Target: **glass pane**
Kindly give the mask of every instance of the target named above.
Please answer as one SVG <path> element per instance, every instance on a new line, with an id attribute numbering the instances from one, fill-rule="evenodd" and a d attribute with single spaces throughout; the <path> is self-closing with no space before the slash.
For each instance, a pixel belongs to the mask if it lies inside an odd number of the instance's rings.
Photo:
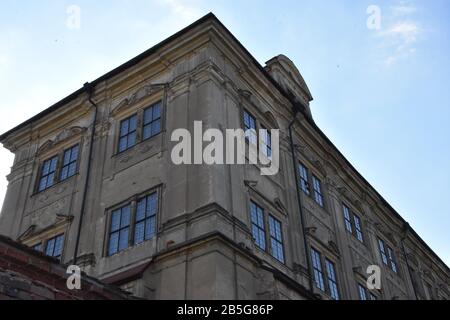
<path id="1" fill-rule="evenodd" d="M 68 150 L 64 152 L 64 154 L 63 165 L 67 165 L 71 160 L 71 150 Z"/>
<path id="2" fill-rule="evenodd" d="M 156 229 L 156 218 L 154 217 L 147 219 L 147 221 L 145 233 L 146 234 L 145 239 L 148 240 L 154 237 Z"/>
<path id="3" fill-rule="evenodd" d="M 152 127 L 152 136 L 154 136 L 160 133 L 161 129 L 161 120 L 157 120 L 153 122 Z"/>
<path id="4" fill-rule="evenodd" d="M 120 139 L 119 144 L 119 152 L 121 152 L 127 149 L 127 137 L 124 137 Z"/>
<path id="5" fill-rule="evenodd" d="M 130 225 L 131 209 L 129 205 L 127 206 L 122 208 L 121 210 L 122 214 L 120 226 L 121 226 L 121 228 L 125 227 Z"/>
<path id="6" fill-rule="evenodd" d="M 120 231 L 119 246 L 119 251 L 123 250 L 127 248 L 128 248 L 128 241 L 129 229 L 127 228 Z"/>
<path id="7" fill-rule="evenodd" d="M 152 108 L 149 108 L 144 111 L 144 124 L 148 124 L 152 122 L 153 119 L 152 114 Z"/>
<path id="8" fill-rule="evenodd" d="M 68 167 L 63 167 L 61 172 L 61 176 L 60 179 L 63 180 L 67 179 L 68 175 Z"/>
<path id="9" fill-rule="evenodd" d="M 39 191 L 41 191 L 45 190 L 47 182 L 47 177 L 43 177 L 40 181 L 39 186 Z"/>
<path id="10" fill-rule="evenodd" d="M 144 240 L 144 232 L 145 222 L 141 222 L 137 224 L 136 223 L 135 232 L 135 244 L 139 244 L 143 242 Z"/>
<path id="11" fill-rule="evenodd" d="M 49 187 L 53 185 L 54 183 L 54 173 L 50 173 L 52 174 L 48 175 L 47 180 L 47 187 Z"/>
<path id="12" fill-rule="evenodd" d="M 57 157 L 56 157 L 52 159 L 51 162 L 50 168 L 50 172 L 54 172 L 56 170 L 57 162 Z"/>
<path id="13" fill-rule="evenodd" d="M 120 227 L 120 223 L 121 211 L 119 210 L 112 212 L 111 225 L 111 230 L 112 232 L 117 231 Z"/>
<path id="14" fill-rule="evenodd" d="M 127 143 L 128 147 L 131 147 L 135 145 L 136 141 L 136 132 L 133 132 L 128 135 Z"/>
<path id="15" fill-rule="evenodd" d="M 76 161 L 78 157 L 79 146 L 74 146 L 76 147 L 73 147 L 71 155 L 71 159 L 69 160 L 73 161 Z"/>
<path id="16" fill-rule="evenodd" d="M 118 247 L 119 233 L 114 233 L 110 235 L 109 247 L 108 254 L 111 255 L 116 253 L 117 251 L 118 253 Z"/>
<path id="17" fill-rule="evenodd" d="M 140 221 L 144 219 L 145 218 L 146 202 L 146 198 L 144 198 L 139 201 L 138 200 L 137 206 L 136 217 L 136 221 Z"/>
<path id="18" fill-rule="evenodd" d="M 54 257 L 58 257 L 61 256 L 63 248 L 64 240 L 64 236 L 60 236 L 56 238 L 55 244 L 54 253 L 53 252 Z"/>
<path id="19" fill-rule="evenodd" d="M 75 175 L 76 171 L 76 163 L 71 163 L 69 166 L 68 173 L 68 177 L 71 177 Z"/>
<path id="20" fill-rule="evenodd" d="M 42 171 L 42 175 L 47 175 L 49 173 L 50 165 L 50 161 L 45 161 L 43 165 Z"/>
<path id="21" fill-rule="evenodd" d="M 127 120 L 125 120 L 121 122 L 121 127 L 120 136 L 122 136 L 126 135 L 129 131 L 129 121 Z"/>
<path id="22" fill-rule="evenodd" d="M 143 134 L 143 138 L 144 140 L 149 139 L 152 135 L 152 125 L 150 124 L 145 126 L 144 125 Z"/>
<path id="23" fill-rule="evenodd" d="M 54 247 L 55 243 L 55 239 L 52 239 L 47 242 L 46 253 L 45 251 L 46 255 L 51 256 L 53 255 Z"/>
<path id="24" fill-rule="evenodd" d="M 161 118 L 161 104 L 160 102 L 156 104 L 153 107 L 153 120 Z"/>
<path id="25" fill-rule="evenodd" d="M 132 132 L 130 131 L 135 131 L 137 127 L 137 116 L 134 116 L 130 118 L 129 131 Z"/>
<path id="26" fill-rule="evenodd" d="M 153 194 L 149 196 L 147 200 L 147 217 L 150 216 L 156 215 L 158 206 L 158 201 L 157 194 Z"/>

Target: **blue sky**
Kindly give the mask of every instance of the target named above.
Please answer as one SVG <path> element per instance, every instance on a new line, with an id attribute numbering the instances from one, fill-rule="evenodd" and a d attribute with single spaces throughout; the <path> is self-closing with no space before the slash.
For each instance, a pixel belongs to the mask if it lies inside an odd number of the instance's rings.
<path id="1" fill-rule="evenodd" d="M 292 59 L 304 77 L 315 99 L 311 106 L 315 121 L 350 161 L 367 179 L 415 229 L 430 246 L 450 265 L 450 128 L 450 2 L 445 0 L 421 1 L 353 1 L 233 1 L 133 0 L 61 1 L 1 0 L 0 6 L 0 131 L 4 132 L 49 106 L 79 88 L 85 81 L 91 81 L 150 47 L 209 12 L 213 12 L 262 64 L 275 55 L 283 53 Z M 381 29 L 368 29 L 366 22 L 369 17 L 366 11 L 371 4 L 379 7 L 381 15 Z M 70 28 L 67 10 L 71 4 L 81 8 L 79 28 Z M 7 175 L 13 158 L 7 150 L 0 150 L 0 177 Z M 0 202 L 6 189 L 6 179 L 0 178 Z"/>

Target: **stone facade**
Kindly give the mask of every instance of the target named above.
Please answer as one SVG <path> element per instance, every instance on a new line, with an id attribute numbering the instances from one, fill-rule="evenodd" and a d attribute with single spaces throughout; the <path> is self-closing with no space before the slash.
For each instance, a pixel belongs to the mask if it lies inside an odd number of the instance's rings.
<path id="1" fill-rule="evenodd" d="M 381 266 L 382 288 L 370 293 L 378 299 L 449 299 L 450 270 L 406 223 L 352 166 L 314 123 L 309 105 L 312 97 L 300 73 L 289 59 L 281 55 L 270 60 L 263 68 L 214 15 L 210 14 L 139 56 L 93 82 L 92 100 L 97 107 L 97 116 L 88 94 L 83 88 L 26 122 L 1 136 L 0 140 L 15 156 L 0 220 L 0 233 L 31 246 L 41 243 L 45 247 L 49 239 L 62 234 L 65 238 L 61 259 L 66 263 L 73 262 L 78 238 L 79 242 L 76 262 L 89 275 L 120 286 L 137 296 L 148 299 L 327 299 L 334 297 L 328 267 L 332 262 L 339 299 L 360 299 L 359 284 L 365 284 L 367 265 Z M 231 129 L 244 127 L 244 111 L 255 117 L 257 127 L 280 129 L 280 172 L 274 176 L 261 176 L 257 165 L 174 165 L 171 159 L 171 132 L 182 127 L 193 131 L 194 121 L 202 120 L 204 128 Z M 55 175 L 61 175 L 65 150 L 75 145 L 79 146 L 75 175 L 38 193 L 44 161 L 59 155 Z M 136 245 L 139 202 L 148 195 L 154 202 L 154 228 L 147 240 Z M 127 205 L 132 214 L 127 236 L 117 235 L 121 249 L 111 255 L 113 213 Z M 262 251 L 254 244 L 250 203 L 256 203 L 264 212 L 266 249 Z M 161 131 L 149 139 L 144 139 L 145 109 L 155 103 L 161 104 Z M 119 154 L 122 121 L 136 114 L 136 145 Z M 281 224 L 283 258 L 274 259 L 268 214 Z M 310 289 L 314 265 L 310 253 L 319 252 L 325 287 Z M 298 167 L 301 162 L 307 170 L 308 193 L 297 191 Z M 293 110 L 301 110 L 293 127 L 293 151 L 289 140 L 289 126 L 294 119 Z M 347 231 L 343 210 L 344 203 L 349 209 L 351 233 Z M 379 240 L 384 241 L 386 265 L 379 248 Z"/>

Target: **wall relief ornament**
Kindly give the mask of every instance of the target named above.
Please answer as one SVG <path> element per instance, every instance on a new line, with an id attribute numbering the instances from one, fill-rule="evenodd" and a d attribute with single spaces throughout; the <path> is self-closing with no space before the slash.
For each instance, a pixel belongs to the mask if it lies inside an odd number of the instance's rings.
<path id="1" fill-rule="evenodd" d="M 147 97 L 148 97 L 161 90 L 161 85 L 154 85 L 150 84 L 142 87 L 129 96 L 121 100 L 115 104 L 110 113 L 111 117 L 116 115 L 123 110 L 127 109 L 129 106 L 134 104 L 138 102 Z"/>
<path id="2" fill-rule="evenodd" d="M 88 128 L 84 127 L 74 126 L 75 127 L 68 128 L 63 130 L 56 136 L 54 140 L 49 140 L 43 144 L 43 145 L 38 148 L 37 153 L 38 156 L 55 147 L 61 143 L 66 141 L 72 138 L 72 137 L 80 135 L 84 133 L 87 129 Z"/>

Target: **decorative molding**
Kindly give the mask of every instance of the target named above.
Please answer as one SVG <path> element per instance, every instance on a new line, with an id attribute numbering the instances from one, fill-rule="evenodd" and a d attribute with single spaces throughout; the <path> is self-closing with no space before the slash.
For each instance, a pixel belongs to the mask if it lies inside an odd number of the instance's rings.
<path id="1" fill-rule="evenodd" d="M 154 85 L 150 84 L 142 87 L 129 96 L 121 100 L 113 107 L 111 113 L 110 111 L 110 116 L 114 117 L 116 115 L 130 106 L 142 100 L 147 97 L 148 97 L 161 90 L 161 85 Z"/>
<path id="2" fill-rule="evenodd" d="M 43 145 L 38 148 L 37 153 L 38 156 L 52 149 L 61 143 L 71 139 L 72 138 L 78 135 L 80 135 L 87 131 L 87 128 L 85 127 L 74 126 L 63 130 L 58 134 L 54 140 L 49 140 L 43 144 Z"/>

